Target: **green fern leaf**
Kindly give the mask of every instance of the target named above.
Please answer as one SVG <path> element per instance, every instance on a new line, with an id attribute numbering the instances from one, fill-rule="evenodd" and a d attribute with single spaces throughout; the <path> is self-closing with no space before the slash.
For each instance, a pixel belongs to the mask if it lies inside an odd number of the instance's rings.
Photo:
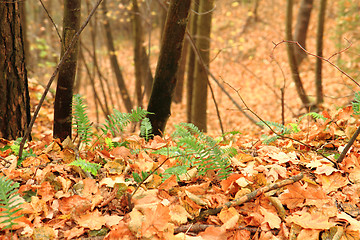
<path id="1" fill-rule="evenodd" d="M 127 125 L 132 122 L 138 122 L 146 117 L 146 115 L 150 113 L 143 109 L 139 107 L 136 109 L 131 111 L 131 113 L 122 113 L 114 108 L 114 113 L 108 116 L 108 119 L 105 120 L 106 124 L 103 124 L 103 126 L 101 129 L 105 135 L 106 134 L 110 131 L 113 136 L 114 136 L 118 133 L 122 133 Z"/>
<path id="2" fill-rule="evenodd" d="M 153 131 L 151 123 L 149 118 L 145 117 L 142 121 L 141 123 L 140 130 L 140 136 L 143 136 L 147 142 L 150 138 L 154 137 L 153 136 L 152 131 Z"/>
<path id="3" fill-rule="evenodd" d="M 23 203 L 19 201 L 19 196 L 16 192 L 19 185 L 18 183 L 15 183 L 11 180 L 7 178 L 2 176 L 1 178 L 0 176 L 0 208 L 5 210 L 0 212 L 0 218 L 6 219 L 0 223 L 4 223 L 8 224 L 2 229 L 12 229 L 12 226 L 16 225 L 18 223 L 12 222 L 16 219 L 24 215 L 21 215 L 15 216 L 16 213 L 22 209 L 18 207 Z"/>
<path id="4" fill-rule="evenodd" d="M 81 141 L 85 143 L 87 145 L 91 140 L 92 133 L 91 132 L 91 123 L 86 113 L 87 107 L 85 103 L 84 104 L 84 100 L 80 94 L 75 94 L 73 97 L 73 104 L 74 108 L 73 112 L 74 118 L 73 116 L 74 123 L 73 121 L 74 128 L 79 136 L 80 140 Z"/>
<path id="5" fill-rule="evenodd" d="M 101 167 L 101 165 L 96 163 L 91 163 L 87 161 L 80 158 L 77 159 L 77 160 L 70 163 L 69 165 L 77 166 L 81 168 L 84 171 L 89 172 L 93 175 L 96 176 L 98 171 Z"/>

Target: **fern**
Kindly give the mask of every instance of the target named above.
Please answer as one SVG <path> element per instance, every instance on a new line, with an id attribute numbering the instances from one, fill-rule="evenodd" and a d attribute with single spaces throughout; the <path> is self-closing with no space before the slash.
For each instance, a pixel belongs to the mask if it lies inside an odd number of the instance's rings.
<path id="1" fill-rule="evenodd" d="M 182 123 L 175 126 L 177 130 L 171 135 L 176 143 L 176 147 L 163 148 L 156 151 L 153 153 L 165 155 L 177 158 L 181 161 L 182 166 L 176 166 L 167 170 L 166 174 L 174 173 L 178 175 L 184 172 L 184 166 L 189 168 L 195 166 L 197 167 L 199 175 L 203 175 L 210 170 L 216 170 L 220 179 L 224 179 L 228 177 L 230 173 L 230 162 L 229 158 L 236 154 L 236 150 L 233 148 L 221 148 L 215 140 L 209 136 L 206 135 L 202 132 L 194 125 L 190 123 Z"/>
<path id="2" fill-rule="evenodd" d="M 87 161 L 80 158 L 77 159 L 77 160 L 70 163 L 69 165 L 77 166 L 81 168 L 84 171 L 89 172 L 93 175 L 96 176 L 98 171 L 101 167 L 101 165 L 96 163 L 91 163 Z"/>
<path id="3" fill-rule="evenodd" d="M 135 111 L 134 109 L 129 113 L 122 113 L 114 108 L 114 113 L 108 116 L 108 119 L 105 120 L 106 124 L 103 124 L 103 127 L 100 129 L 102 130 L 104 134 L 106 134 L 110 131 L 114 137 L 117 133 L 120 133 L 124 131 L 124 129 L 129 123 L 134 122 L 138 122 L 146 117 L 146 115 L 150 113 L 145 110 L 138 107 Z"/>
<path id="4" fill-rule="evenodd" d="M 326 120 L 327 118 L 320 114 L 315 112 L 310 112 L 308 113 L 307 113 L 303 115 L 299 118 L 299 122 L 304 118 L 308 116 L 310 116 L 315 119 L 318 120 L 316 119 Z"/>
<path id="5" fill-rule="evenodd" d="M 153 132 L 152 134 L 153 131 L 151 123 L 149 118 L 145 117 L 142 121 L 141 123 L 140 130 L 140 136 L 144 137 L 147 142 L 150 138 L 154 137 L 153 136 Z"/>
<path id="6" fill-rule="evenodd" d="M 87 107 L 81 95 L 76 93 L 73 97 L 73 101 L 74 109 L 73 113 L 74 117 L 73 116 L 74 121 L 73 126 L 74 124 L 74 128 L 79 136 L 80 140 L 80 142 L 82 141 L 83 142 L 87 145 L 91 140 L 92 133 L 91 132 L 91 124 L 86 112 Z"/>
<path id="7" fill-rule="evenodd" d="M 16 193 L 19 186 L 19 183 L 15 183 L 11 180 L 3 176 L 1 177 L 0 178 L 0 207 L 3 211 L 0 212 L 0 217 L 6 219 L 1 222 L 2 223 L 8 224 L 2 229 L 12 229 L 12 226 L 16 225 L 18 223 L 12 222 L 16 219 L 19 218 L 24 215 L 19 215 L 15 216 L 16 213 L 22 209 L 18 207 L 23 203 L 18 200 L 19 195 Z"/>
<path id="8" fill-rule="evenodd" d="M 269 144 L 275 141 L 281 137 L 282 136 L 292 133 L 294 128 L 298 130 L 297 126 L 291 125 L 291 128 L 287 127 L 282 124 L 276 122 L 267 121 L 263 122 L 258 122 L 257 124 L 261 126 L 267 126 L 267 125 L 273 128 L 274 131 L 277 132 L 278 135 L 272 136 L 263 135 L 264 138 L 263 143 L 268 145 Z"/>
<path id="9" fill-rule="evenodd" d="M 353 110 L 355 115 L 360 115 L 360 92 L 356 92 L 354 98 L 353 102 L 352 103 Z"/>

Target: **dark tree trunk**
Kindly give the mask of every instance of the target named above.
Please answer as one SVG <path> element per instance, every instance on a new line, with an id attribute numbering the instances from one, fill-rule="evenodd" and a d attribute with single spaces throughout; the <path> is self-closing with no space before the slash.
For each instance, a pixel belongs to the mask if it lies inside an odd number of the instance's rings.
<path id="1" fill-rule="evenodd" d="M 185 32 L 187 23 L 191 0 L 171 0 L 163 35 L 162 40 L 160 53 L 156 70 L 152 92 L 147 110 L 153 114 L 148 115 L 152 125 L 154 135 L 158 135 L 162 136 L 168 119 L 171 115 L 170 110 L 172 98 L 176 84 L 176 74 L 181 56 Z"/>
<path id="2" fill-rule="evenodd" d="M 53 134 L 55 138 L 59 138 L 62 142 L 66 137 L 71 136 L 72 130 L 72 104 L 73 90 L 77 66 L 78 52 L 78 42 L 77 42 L 70 54 L 66 59 L 59 71 L 57 86 L 55 99 L 54 116 L 54 125 Z M 74 36 L 79 30 L 80 26 L 81 4 L 81 0 L 65 0 L 64 3 L 63 30 L 61 53 L 61 57 L 66 50 Z"/>
<path id="3" fill-rule="evenodd" d="M 177 80 L 177 83 L 175 88 L 175 92 L 173 101 L 176 103 L 181 103 L 183 97 L 184 79 L 185 75 L 185 71 L 187 55 L 188 45 L 189 45 L 187 40 L 185 39 L 183 47 L 183 49 L 180 62 L 179 65 L 176 76 Z"/>
<path id="4" fill-rule="evenodd" d="M 27 77 L 27 73 L 25 65 L 25 53 L 22 28 L 21 23 L 21 12 L 19 8 L 19 2 L 15 1 L 14 3 L 6 2 L 0 3 L 0 138 L 13 139 L 23 136 L 26 128 L 30 121 L 30 106 Z"/>
<path id="5" fill-rule="evenodd" d="M 317 36 L 316 39 L 316 55 L 322 57 L 323 55 L 323 39 L 324 29 L 325 19 L 326 5 L 327 1 L 325 0 L 321 0 L 320 3 L 320 8 L 318 18 Z M 315 78 L 316 94 L 317 100 L 316 104 L 320 104 L 324 102 L 323 90 L 322 85 L 322 61 L 320 58 L 316 58 Z"/>
<path id="6" fill-rule="evenodd" d="M 142 51 L 142 65 L 144 70 L 142 71 L 143 75 L 144 83 L 144 91 L 148 99 L 149 99 L 151 94 L 153 82 L 153 76 L 151 71 L 149 57 L 144 46 L 141 47 Z"/>
<path id="7" fill-rule="evenodd" d="M 294 38 L 302 47 L 306 49 L 306 42 L 307 32 L 311 15 L 311 13 L 313 5 L 313 0 L 302 0 L 300 4 L 300 6 L 297 18 L 297 22 L 295 28 Z M 296 46 L 294 50 L 295 50 L 295 53 L 298 66 L 307 55 L 300 47 Z"/>
<path id="8" fill-rule="evenodd" d="M 187 71 L 187 102 L 186 104 L 187 108 L 187 122 L 192 122 L 191 119 L 191 114 L 192 98 L 193 88 L 194 76 L 195 64 L 196 56 L 190 43 L 189 46 L 188 50 Z M 197 26 L 198 15 L 193 13 L 191 16 L 190 27 L 190 34 L 195 44 L 196 44 L 196 40 Z M 200 0 L 194 0 L 192 4 L 192 9 L 197 13 L 199 8 L 199 4 Z"/>
<path id="9" fill-rule="evenodd" d="M 113 69 L 121 95 L 123 101 L 127 112 L 131 112 L 131 110 L 133 107 L 132 100 L 131 102 L 130 96 L 126 87 L 124 79 L 119 65 L 115 53 L 115 49 L 113 41 L 113 37 L 111 31 L 110 22 L 109 24 L 109 19 L 107 16 L 106 0 L 102 1 L 103 19 L 103 23 L 108 51 L 112 69 Z"/>
<path id="10" fill-rule="evenodd" d="M 310 102 L 307 95 L 306 94 L 299 74 L 298 67 L 295 54 L 295 44 L 291 43 L 287 43 L 287 50 L 289 63 L 292 75 L 292 77 L 294 81 L 298 95 L 301 100 L 304 107 L 310 107 Z M 292 16 L 293 0 L 287 0 L 286 22 L 286 40 L 291 41 L 293 41 L 292 32 Z"/>
<path id="11" fill-rule="evenodd" d="M 140 13 L 137 0 L 132 0 L 133 8 L 133 14 L 132 19 L 133 23 L 134 53 L 135 78 L 136 97 L 138 106 L 142 107 L 142 82 L 144 82 L 143 75 L 144 77 L 142 62 L 143 64 L 142 55 L 143 33 L 141 20 Z"/>
<path id="12" fill-rule="evenodd" d="M 199 51 L 200 56 L 203 61 L 196 61 L 195 65 L 193 93 L 192 104 L 191 117 L 192 123 L 196 126 L 202 131 L 207 132 L 207 113 L 208 79 L 208 73 L 202 63 L 209 67 L 210 58 L 210 35 L 211 31 L 212 11 L 214 3 L 214 0 L 200 0 L 199 12 L 202 13 L 199 17 L 197 25 L 197 34 L 198 38 L 196 41 L 196 45 Z"/>

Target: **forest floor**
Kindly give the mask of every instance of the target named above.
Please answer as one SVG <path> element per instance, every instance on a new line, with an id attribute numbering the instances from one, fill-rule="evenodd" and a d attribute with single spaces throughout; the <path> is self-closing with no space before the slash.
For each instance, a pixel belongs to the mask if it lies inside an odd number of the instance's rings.
<path id="1" fill-rule="evenodd" d="M 221 132 L 218 119 L 212 99 L 208 100 L 209 139 L 200 133 L 183 131 L 180 135 L 172 135 L 180 122 L 185 122 L 185 102 L 172 105 L 172 115 L 164 138 L 156 137 L 148 142 L 128 130 L 116 137 L 108 135 L 99 138 L 95 135 L 89 144 L 68 141 L 60 142 L 52 138 L 53 99 L 49 97 L 43 106 L 32 133 L 33 139 L 25 149 L 25 159 L 17 159 L 18 142 L 0 139 L 0 162 L 3 174 L 20 186 L 0 187 L 1 221 L 6 220 L 16 224 L 11 226 L 12 231 L 2 229 L 9 224 L 5 222 L 0 224 L 0 239 L 222 239 L 315 239 L 323 238 L 332 239 L 348 238 L 360 239 L 359 205 L 360 189 L 360 144 L 356 140 L 342 162 L 336 164 L 336 159 L 344 148 L 360 122 L 350 106 L 346 106 L 353 97 L 353 83 L 333 67 L 324 62 L 323 81 L 326 98 L 321 112 L 300 118 L 306 111 L 302 109 L 289 73 L 285 43 L 274 49 L 274 43 L 280 43 L 284 38 L 285 2 L 275 6 L 273 1 L 261 1 L 258 14 L 259 20 L 249 25 L 246 32 L 242 34 L 242 27 L 250 9 L 227 1 L 218 4 L 214 17 L 211 70 L 234 99 L 243 107 L 235 88 L 251 110 L 267 121 L 281 122 L 280 88 L 285 85 L 285 116 L 286 126 L 277 125 L 274 129 L 284 136 L 272 141 L 266 141 L 275 136 L 270 130 L 263 130 L 246 119 L 224 94 L 214 85 L 215 100 L 219 106 L 225 132 L 232 132 L 224 137 Z M 301 65 L 301 76 L 309 95 L 314 95 L 314 57 L 308 57 Z M 337 52 L 332 40 L 334 4 L 329 3 L 329 17 L 326 27 L 324 56 L 330 56 Z M 29 84 L 32 106 L 36 105 L 44 89 L 32 79 Z M 308 37 L 308 51 L 315 52 L 315 33 L 316 25 L 313 19 Z M 17 208 L 5 200 L 10 198 L 21 203 L 19 212 L 12 212 Z M 119 59 L 131 61 L 131 53 L 124 51 L 120 53 Z M 124 68 L 124 77 L 133 77 L 132 68 Z M 87 161 L 79 166 L 68 165 L 80 158 Z M 90 117 L 94 119 L 94 106 L 88 100 Z M 180 154 L 178 159 L 170 156 L 175 152 Z M 152 58 L 157 58 L 155 48 Z M 13 195 L 13 188 L 20 195 Z M 152 67 L 157 66 L 154 59 Z"/>

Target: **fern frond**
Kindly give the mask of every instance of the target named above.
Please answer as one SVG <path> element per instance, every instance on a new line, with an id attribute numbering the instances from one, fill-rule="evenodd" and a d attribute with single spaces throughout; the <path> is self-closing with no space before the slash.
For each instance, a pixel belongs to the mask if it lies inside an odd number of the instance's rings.
<path id="1" fill-rule="evenodd" d="M 315 119 L 315 120 L 320 119 L 325 121 L 327 118 L 320 114 L 315 112 L 310 112 L 308 113 L 307 113 L 303 115 L 299 118 L 299 122 L 304 118 L 308 116 L 309 116 Z"/>
<path id="2" fill-rule="evenodd" d="M 106 134 L 110 131 L 114 137 L 117 133 L 120 133 L 124 131 L 124 129 L 129 123 L 134 122 L 138 122 L 146 117 L 146 115 L 150 113 L 149 112 L 139 107 L 135 110 L 134 109 L 129 113 L 122 113 L 114 108 L 114 113 L 108 116 L 108 119 L 105 120 L 106 124 L 103 124 L 103 127 L 100 129 L 102 130 L 104 134 Z"/>
<path id="3" fill-rule="evenodd" d="M 176 173 L 181 172 L 188 167 L 196 166 L 198 170 L 199 175 L 203 175 L 210 170 L 214 170 L 217 171 L 219 177 L 223 179 L 230 175 L 230 158 L 237 150 L 233 148 L 221 148 L 214 139 L 200 131 L 196 126 L 190 123 L 181 123 L 175 126 L 176 129 L 172 136 L 177 146 L 164 149 L 161 150 L 162 153 L 165 153 L 169 156 L 177 157 L 185 167 L 175 168 L 182 171 L 173 171 Z M 158 149 L 157 153 L 161 153 Z"/>
<path id="4" fill-rule="evenodd" d="M 81 168 L 84 171 L 89 172 L 95 176 L 96 176 L 98 171 L 101 167 L 101 165 L 96 163 L 91 163 L 87 161 L 80 158 L 78 158 L 78 159 L 70 163 L 69 165 L 77 166 Z"/>
<path id="5" fill-rule="evenodd" d="M 81 141 L 85 143 L 87 145 L 91 140 L 91 134 L 92 136 L 91 129 L 91 123 L 86 113 L 87 107 L 85 103 L 84 104 L 84 100 L 80 94 L 75 94 L 73 97 L 73 105 L 74 109 L 73 112 L 74 128 L 79 136 L 80 140 Z"/>
<path id="6" fill-rule="evenodd" d="M 354 96 L 354 101 L 352 103 L 353 110 L 355 115 L 360 115 L 360 92 L 356 92 Z"/>
<path id="7" fill-rule="evenodd" d="M 6 218 L 0 223 L 4 223 L 8 224 L 2 229 L 11 229 L 13 225 L 14 225 L 18 224 L 12 221 L 14 220 L 21 217 L 22 215 L 15 216 L 16 213 L 22 209 L 18 207 L 23 203 L 19 201 L 19 196 L 16 192 L 19 185 L 18 183 L 15 183 L 11 180 L 7 178 L 2 176 L 1 178 L 0 176 L 0 208 L 5 210 L 0 212 L 0 217 L 2 218 Z"/>
<path id="8" fill-rule="evenodd" d="M 154 137 L 153 136 L 152 132 L 153 132 L 152 126 L 149 118 L 145 117 L 141 122 L 140 131 L 140 136 L 143 136 L 147 142 L 150 138 Z"/>

